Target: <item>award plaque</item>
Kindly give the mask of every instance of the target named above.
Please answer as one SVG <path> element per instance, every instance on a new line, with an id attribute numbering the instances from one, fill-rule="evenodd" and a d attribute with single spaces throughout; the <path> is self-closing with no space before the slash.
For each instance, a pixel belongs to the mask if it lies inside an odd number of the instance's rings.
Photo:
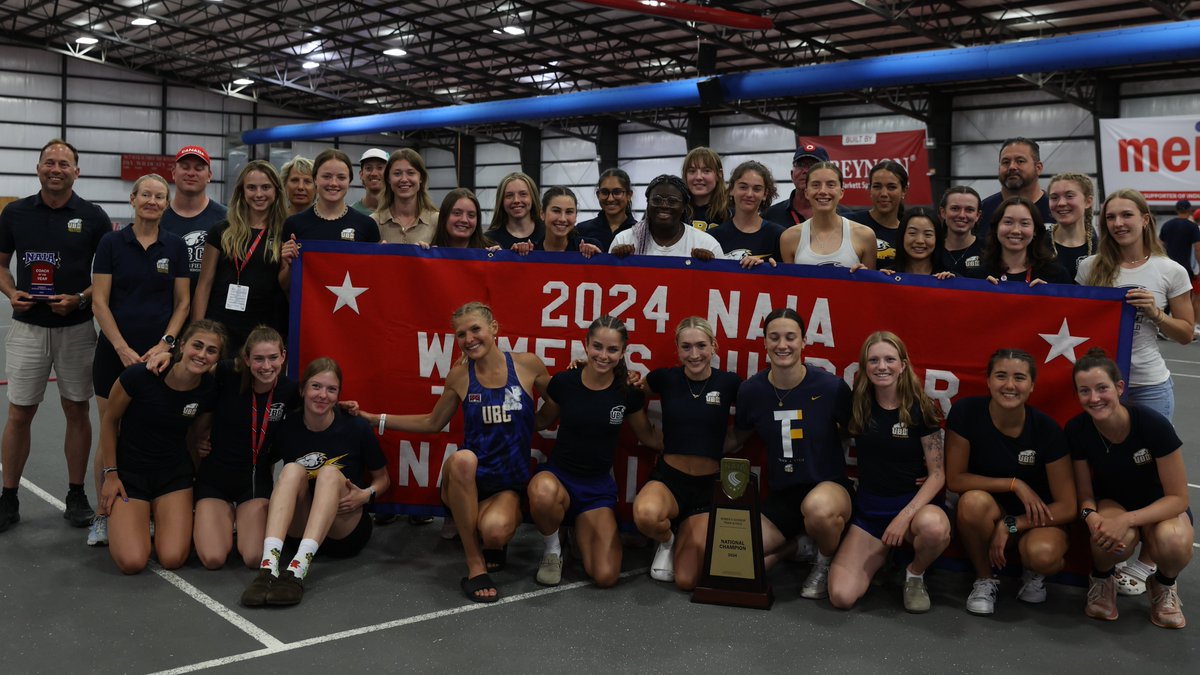
<path id="1" fill-rule="evenodd" d="M 738 606 L 759 609 L 769 609 L 773 602 L 773 594 L 766 580 L 759 508 L 758 478 L 750 471 L 750 463 L 747 459 L 725 458 L 721 461 L 720 480 L 714 484 L 713 504 L 710 510 L 708 537 L 701 578 L 692 595 L 692 602 Z"/>

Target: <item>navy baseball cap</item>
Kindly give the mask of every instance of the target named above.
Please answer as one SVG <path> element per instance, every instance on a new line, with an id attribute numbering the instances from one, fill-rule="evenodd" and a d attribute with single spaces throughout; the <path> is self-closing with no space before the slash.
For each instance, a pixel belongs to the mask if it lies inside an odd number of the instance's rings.
<path id="1" fill-rule="evenodd" d="M 805 158 L 813 158 L 818 161 L 829 161 L 829 156 L 827 152 L 823 147 L 810 143 L 804 143 L 797 148 L 793 157 L 793 164 Z"/>

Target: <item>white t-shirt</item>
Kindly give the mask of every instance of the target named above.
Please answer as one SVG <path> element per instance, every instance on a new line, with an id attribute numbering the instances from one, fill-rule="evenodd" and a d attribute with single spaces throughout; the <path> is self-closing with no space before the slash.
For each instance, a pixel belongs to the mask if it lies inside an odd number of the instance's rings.
<path id="1" fill-rule="evenodd" d="M 713 236 L 696 228 L 685 226 L 683 236 L 675 243 L 668 247 L 662 247 L 657 244 L 652 237 L 648 237 L 646 249 L 640 253 L 644 255 L 684 257 L 691 257 L 692 250 L 698 248 L 711 251 L 715 258 L 724 258 L 724 252 L 721 246 Z M 636 228 L 632 228 L 617 233 L 610 247 L 610 251 L 617 246 L 626 245 L 637 245 L 634 236 Z"/>
<path id="2" fill-rule="evenodd" d="M 1134 269 L 1120 269 L 1114 284 L 1115 288 L 1141 288 L 1152 292 L 1157 307 L 1166 309 L 1169 299 L 1188 293 L 1192 288 L 1187 270 L 1166 256 L 1151 256 L 1144 264 Z M 1156 385 L 1165 382 L 1170 375 L 1157 345 L 1157 325 L 1139 309 L 1136 316 L 1132 343 L 1129 387 Z M 1095 254 L 1080 261 L 1076 277 L 1076 283 L 1085 284 L 1096 258 Z"/>

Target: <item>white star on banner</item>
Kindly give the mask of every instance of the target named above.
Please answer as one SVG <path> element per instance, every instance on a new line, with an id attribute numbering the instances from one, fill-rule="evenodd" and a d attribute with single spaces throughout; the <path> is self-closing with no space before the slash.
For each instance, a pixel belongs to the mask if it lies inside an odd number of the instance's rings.
<path id="1" fill-rule="evenodd" d="M 335 313 L 343 307 L 349 307 L 356 313 L 361 314 L 357 302 L 357 297 L 367 290 L 367 287 L 353 287 L 349 272 L 347 271 L 343 282 L 341 286 L 326 286 L 326 288 L 337 296 L 337 300 L 332 311 Z"/>
<path id="2" fill-rule="evenodd" d="M 1072 363 L 1076 363 L 1075 347 L 1090 339 L 1086 337 L 1075 337 L 1070 334 L 1067 321 L 1065 317 L 1057 334 L 1038 334 L 1049 343 L 1050 347 L 1044 363 L 1048 363 L 1058 356 L 1062 356 Z"/>

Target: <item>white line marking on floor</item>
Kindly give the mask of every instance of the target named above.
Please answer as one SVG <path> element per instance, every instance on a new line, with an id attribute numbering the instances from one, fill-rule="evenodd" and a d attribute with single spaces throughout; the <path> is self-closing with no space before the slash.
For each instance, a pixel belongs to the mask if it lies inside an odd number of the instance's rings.
<path id="1" fill-rule="evenodd" d="M 1188 487 L 1198 489 L 1200 489 L 1200 485 L 1188 483 Z"/>
<path id="2" fill-rule="evenodd" d="M 1196 379 L 1200 379 L 1200 375 L 1195 375 L 1180 373 L 1176 371 L 1172 371 L 1171 374 L 1173 376 Z"/>
<path id="3" fill-rule="evenodd" d="M 177 675 L 205 669 L 218 667 L 271 655 L 399 627 L 420 623 L 454 615 L 486 609 L 493 606 L 500 606 L 593 585 L 591 581 L 580 581 L 555 587 L 541 589 L 502 598 L 494 603 L 474 603 L 368 626 L 348 630 L 248 652 L 232 655 L 168 670 L 160 671 L 151 675 Z M 648 567 L 622 572 L 621 579 L 647 573 Z"/>
<path id="4" fill-rule="evenodd" d="M 148 567 L 154 573 L 227 621 L 269 649 L 281 647 L 284 643 L 227 607 L 220 603 L 173 572 L 162 568 L 152 561 Z M 23 476 L 20 481 L 21 486 L 61 512 L 66 510 L 65 503 L 31 482 Z"/>
<path id="5" fill-rule="evenodd" d="M 1163 359 L 1166 361 L 1177 363 L 1183 363 L 1187 364 L 1200 365 L 1200 361 L 1185 360 L 1177 359 Z"/>

